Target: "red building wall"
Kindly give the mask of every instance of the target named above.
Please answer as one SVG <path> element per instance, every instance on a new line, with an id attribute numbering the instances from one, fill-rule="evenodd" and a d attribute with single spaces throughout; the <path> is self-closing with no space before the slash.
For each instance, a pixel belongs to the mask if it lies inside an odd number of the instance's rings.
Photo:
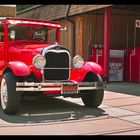
<path id="1" fill-rule="evenodd" d="M 124 64 L 123 81 L 128 82 L 132 82 L 139 83 L 140 81 L 140 47 L 136 47 L 138 48 L 135 48 L 135 51 L 133 48 L 129 48 L 126 50 L 125 51 L 124 60 Z M 89 61 L 91 61 L 95 62 L 99 64 L 103 67 L 104 66 L 103 62 L 104 64 L 103 58 L 104 60 L 104 55 L 103 51 L 104 47 L 103 49 L 99 49 L 93 48 L 92 53 L 92 54 L 89 59 Z M 116 59 L 116 64 L 118 61 L 118 59 Z M 111 62 L 111 59 L 110 60 Z M 114 60 L 115 62 L 115 59 Z"/>
<path id="2" fill-rule="evenodd" d="M 124 76 L 125 81 L 132 82 L 140 82 L 140 47 L 138 47 L 134 49 L 133 48 L 129 48 L 127 52 L 127 55 L 125 55 L 125 78 Z"/>

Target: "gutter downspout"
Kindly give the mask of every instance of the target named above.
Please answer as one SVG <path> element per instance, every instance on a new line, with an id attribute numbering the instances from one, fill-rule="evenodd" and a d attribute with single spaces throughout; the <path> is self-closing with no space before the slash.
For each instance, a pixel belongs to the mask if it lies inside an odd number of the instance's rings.
<path id="1" fill-rule="evenodd" d="M 72 36 L 71 34 L 72 42 L 72 55 L 74 58 L 75 54 L 75 22 L 73 20 L 69 19 L 68 14 L 69 14 L 70 6 L 72 5 L 68 5 L 65 12 L 65 19 L 69 21 L 72 25 Z"/>

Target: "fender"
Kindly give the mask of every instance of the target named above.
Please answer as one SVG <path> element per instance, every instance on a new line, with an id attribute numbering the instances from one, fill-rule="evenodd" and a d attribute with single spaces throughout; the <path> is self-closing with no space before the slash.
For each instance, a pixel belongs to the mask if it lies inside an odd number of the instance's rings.
<path id="1" fill-rule="evenodd" d="M 83 67 L 80 69 L 73 69 L 71 72 L 71 78 L 69 79 L 74 80 L 78 82 L 82 82 L 87 74 L 87 73 L 92 72 L 99 75 L 104 76 L 105 74 L 105 72 L 103 68 L 98 64 L 94 62 L 84 62 Z"/>
<path id="2" fill-rule="evenodd" d="M 14 75 L 19 76 L 27 76 L 31 74 L 31 72 L 29 68 L 25 63 L 18 61 L 12 61 L 8 63 L 8 68 L 9 66 L 12 70 L 14 74 Z"/>

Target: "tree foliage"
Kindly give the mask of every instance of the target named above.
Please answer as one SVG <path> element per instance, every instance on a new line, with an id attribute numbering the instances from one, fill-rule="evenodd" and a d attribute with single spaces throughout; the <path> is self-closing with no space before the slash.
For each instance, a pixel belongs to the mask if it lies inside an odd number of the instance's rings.
<path id="1" fill-rule="evenodd" d="M 30 7 L 35 6 L 31 4 L 29 5 L 16 5 L 16 8 L 17 12 L 21 11 Z"/>

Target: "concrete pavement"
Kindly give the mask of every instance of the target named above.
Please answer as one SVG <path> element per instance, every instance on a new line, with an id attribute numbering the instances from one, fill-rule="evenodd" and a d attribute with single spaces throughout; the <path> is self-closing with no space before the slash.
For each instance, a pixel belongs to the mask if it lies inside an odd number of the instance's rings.
<path id="1" fill-rule="evenodd" d="M 0 135 L 140 135 L 140 84 L 120 83 L 109 83 L 106 88 L 103 103 L 97 109 L 85 108 L 80 98 L 74 98 L 76 99 L 69 98 L 65 98 L 59 97 L 55 99 L 48 99 L 42 98 L 44 99 L 26 101 L 22 103 L 21 108 L 18 114 L 10 116 L 5 114 L 0 110 Z"/>

